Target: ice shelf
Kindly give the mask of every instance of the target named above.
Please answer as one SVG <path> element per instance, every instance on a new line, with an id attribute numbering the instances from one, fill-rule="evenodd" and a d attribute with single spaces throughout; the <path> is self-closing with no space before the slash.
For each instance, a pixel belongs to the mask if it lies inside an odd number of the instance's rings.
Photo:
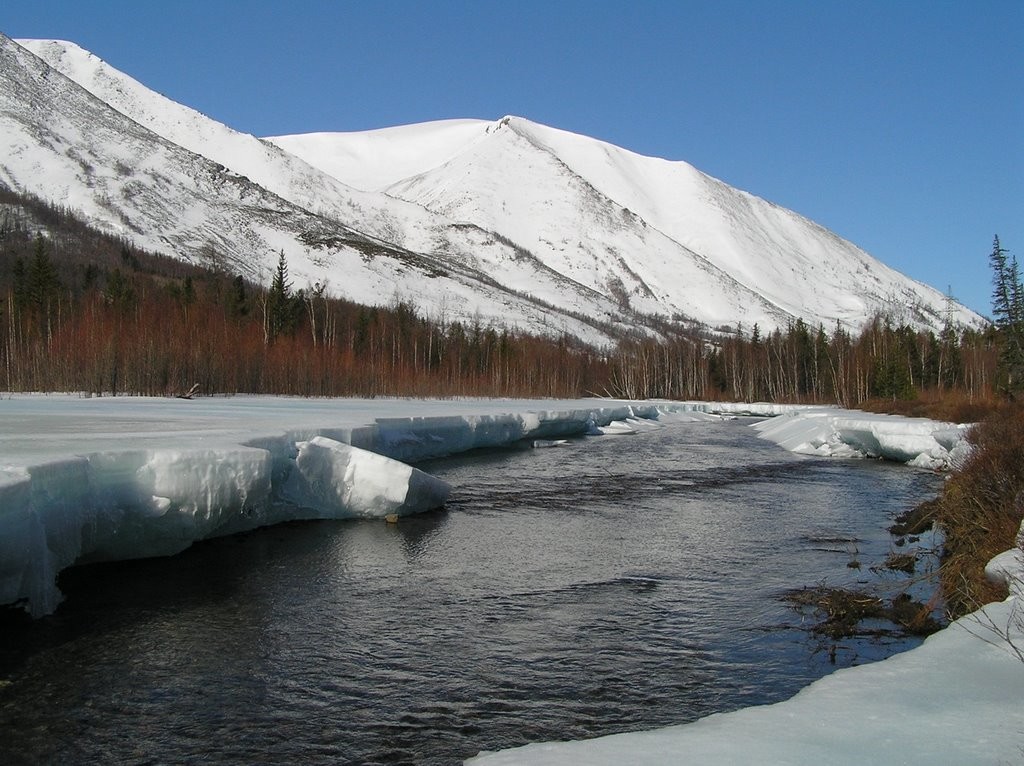
<path id="1" fill-rule="evenodd" d="M 447 496 L 447 485 L 407 465 L 424 459 L 516 443 L 548 445 L 572 436 L 637 433 L 660 418 L 715 419 L 745 415 L 772 419 L 756 427 L 783 447 L 812 454 L 877 455 L 933 467 L 947 464 L 962 434 L 956 426 L 837 410 L 761 403 L 637 402 L 606 400 L 492 400 L 306 399 L 275 397 L 213 397 L 190 400 L 137 397 L 86 398 L 67 395 L 19 395 L 0 400 L 0 604 L 21 603 L 35 616 L 52 613 L 61 598 L 55 582 L 60 571 L 73 564 L 176 554 L 196 541 L 290 520 L 400 515 L 442 506 Z"/>
<path id="2" fill-rule="evenodd" d="M 74 564 L 175 554 L 197 541 L 295 519 L 375 517 L 419 512 L 442 506 L 450 488 L 407 463 L 476 449 L 595 433 L 612 423 L 658 418 L 657 405 L 599 400 L 552 401 L 474 400 L 452 401 L 369 400 L 318 400 L 265 397 L 233 397 L 186 400 L 29 395 L 0 400 L 0 604 L 21 603 L 35 617 L 53 612 L 61 598 L 55 582 L 60 571 Z"/>
<path id="3" fill-rule="evenodd" d="M 968 426 L 929 420 L 822 407 L 808 407 L 790 410 L 777 417 L 754 425 L 760 436 L 796 453 L 832 457 L 876 457 L 935 470 L 950 469 L 970 451 L 964 435 Z"/>

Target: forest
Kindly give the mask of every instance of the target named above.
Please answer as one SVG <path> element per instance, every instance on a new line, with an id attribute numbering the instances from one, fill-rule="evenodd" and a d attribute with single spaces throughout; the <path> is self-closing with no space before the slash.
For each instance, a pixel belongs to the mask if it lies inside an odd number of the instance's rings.
<path id="1" fill-rule="evenodd" d="M 947 324 L 937 336 L 878 315 L 857 333 L 796 322 L 765 334 L 756 326 L 727 335 L 664 323 L 659 337 L 621 336 L 612 348 L 589 347 L 572 337 L 540 337 L 509 328 L 426 317 L 408 302 L 368 307 L 327 295 L 321 285 L 294 286 L 282 253 L 271 285 L 253 285 L 242 276 L 140 251 L 125 241 L 90 228 L 67 210 L 2 189 L 0 209 L 0 389 L 8 391 L 65 391 L 95 394 L 179 395 L 194 389 L 203 394 L 261 393 L 306 396 L 406 396 L 577 397 L 595 395 L 615 397 L 834 403 L 852 408 L 880 400 L 894 405 L 940 398 L 972 406 L 1019 388 L 1021 301 L 1017 264 L 996 241 L 990 261 L 994 274 L 994 323 L 982 331 Z"/>

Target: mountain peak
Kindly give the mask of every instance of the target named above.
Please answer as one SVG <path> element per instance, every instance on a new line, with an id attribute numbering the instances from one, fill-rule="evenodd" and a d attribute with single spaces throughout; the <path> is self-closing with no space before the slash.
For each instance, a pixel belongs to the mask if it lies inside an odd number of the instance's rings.
<path id="1" fill-rule="evenodd" d="M 0 183 L 76 208 L 100 225 L 137 239 L 142 247 L 193 260 L 216 258 L 219 266 L 257 278 L 270 274 L 281 250 L 288 256 L 293 279 L 327 282 L 336 293 L 367 304 L 410 299 L 435 316 L 487 321 L 603 342 L 620 330 L 648 333 L 665 320 L 682 319 L 720 328 L 759 325 L 765 331 L 801 319 L 810 325 L 858 327 L 880 312 L 921 327 L 942 327 L 946 296 L 886 267 L 852 244 L 800 216 L 708 176 L 684 162 L 647 157 L 598 140 L 507 114 L 497 120 L 453 119 L 367 131 L 259 138 L 238 132 L 155 93 L 71 42 L 29 40 L 11 48 L 3 37 L 5 61 L 0 70 Z M 962 308 L 953 319 L 971 325 L 981 319 Z"/>
<path id="2" fill-rule="evenodd" d="M 93 60 L 101 60 L 97 55 L 83 48 L 73 41 L 58 39 L 47 39 L 43 38 L 23 39 L 18 38 L 14 42 L 30 50 L 34 48 L 51 51 L 51 55 L 68 55 L 74 55 Z"/>
<path id="3" fill-rule="evenodd" d="M 528 123 L 529 121 L 524 118 L 513 115 L 506 115 L 495 122 L 495 128 L 497 129 L 505 127 L 515 127 L 523 123 Z"/>

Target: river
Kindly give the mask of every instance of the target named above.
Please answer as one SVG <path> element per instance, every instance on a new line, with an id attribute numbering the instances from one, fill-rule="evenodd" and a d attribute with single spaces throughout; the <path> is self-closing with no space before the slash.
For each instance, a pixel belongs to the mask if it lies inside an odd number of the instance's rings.
<path id="1" fill-rule="evenodd" d="M 477 753 L 541 740 L 574 739 L 690 721 L 711 713 L 782 700 L 836 667 L 878 659 L 914 646 L 920 639 L 895 638 L 842 642 L 832 658 L 780 596 L 789 589 L 823 582 L 902 588 L 900 576 L 871 569 L 894 545 L 886 529 L 895 515 L 936 492 L 941 479 L 929 473 L 875 461 L 823 460 L 797 456 L 760 440 L 742 421 L 672 423 L 634 435 L 579 439 L 551 448 L 504 450 L 433 461 L 421 466 L 455 487 L 446 509 L 388 524 L 378 520 L 294 523 L 202 543 L 175 557 L 76 568 L 60 577 L 66 600 L 54 616 L 32 622 L 8 611 L 0 619 L 0 763 L 231 763 L 450 764 Z"/>

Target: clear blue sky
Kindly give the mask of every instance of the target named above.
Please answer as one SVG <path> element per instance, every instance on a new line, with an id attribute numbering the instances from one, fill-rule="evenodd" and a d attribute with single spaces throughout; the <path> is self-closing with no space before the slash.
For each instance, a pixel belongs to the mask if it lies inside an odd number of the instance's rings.
<path id="1" fill-rule="evenodd" d="M 641 153 L 691 162 L 701 170 L 816 220 L 902 272 L 954 294 L 977 311 L 990 313 L 988 257 L 994 233 L 1024 262 L 1024 0 L 706 0 L 631 0 L 423 0 L 236 2 L 181 0 L 162 2 L 13 0 L 0 6 L 0 31 L 11 36 L 70 39 L 160 92 L 242 131 L 263 135 L 372 128 L 453 117 L 499 118 L 507 113 L 606 140 Z"/>

